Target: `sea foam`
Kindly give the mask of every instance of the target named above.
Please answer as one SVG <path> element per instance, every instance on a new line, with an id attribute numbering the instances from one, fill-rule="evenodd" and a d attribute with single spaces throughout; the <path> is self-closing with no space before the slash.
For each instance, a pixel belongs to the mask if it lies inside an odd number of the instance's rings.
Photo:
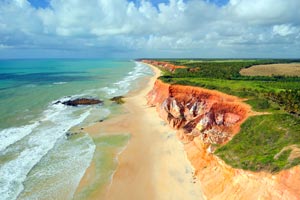
<path id="1" fill-rule="evenodd" d="M 38 126 L 40 122 L 36 122 L 32 124 L 19 127 L 14 127 L 2 130 L 1 132 L 0 130 L 0 152 L 7 148 L 10 145 L 20 140 L 32 132 L 32 130 Z"/>
<path id="2" fill-rule="evenodd" d="M 24 191 L 19 195 L 18 199 L 66 199 L 64 200 L 72 199 L 77 186 L 89 165 L 94 153 L 95 147 L 92 138 L 85 134 L 79 135 L 81 136 L 70 139 L 60 138 L 56 143 L 53 149 L 50 150 L 46 156 L 44 156 L 37 166 L 27 175 L 27 179 L 24 183 L 25 187 Z"/>
<path id="3" fill-rule="evenodd" d="M 5 133 L 0 137 L 7 137 L 4 141 L 0 140 L 6 146 L 6 150 L 2 147 L 1 157 L 11 157 L 7 155 L 14 155 L 10 161 L 6 162 L 0 166 L 0 193 L 1 199 L 6 200 L 16 199 L 24 188 L 23 183 L 25 180 L 27 175 L 30 171 L 54 146 L 59 139 L 64 137 L 67 131 L 72 127 L 82 122 L 89 114 L 89 110 L 83 110 L 83 113 L 78 116 L 74 115 L 75 108 L 71 108 L 61 104 L 51 104 L 47 110 L 45 110 L 43 115 L 39 121 L 33 124 L 17 128 L 4 129 L 1 133 Z"/>
<path id="4" fill-rule="evenodd" d="M 123 95 L 127 93 L 132 89 L 132 85 L 134 81 L 138 80 L 140 78 L 145 76 L 150 75 L 153 73 L 150 68 L 146 65 L 140 62 L 135 62 L 135 66 L 133 70 L 134 71 L 131 71 L 121 80 L 115 83 L 110 87 L 106 87 L 99 89 L 102 91 L 104 91 L 109 98 L 114 96 Z"/>

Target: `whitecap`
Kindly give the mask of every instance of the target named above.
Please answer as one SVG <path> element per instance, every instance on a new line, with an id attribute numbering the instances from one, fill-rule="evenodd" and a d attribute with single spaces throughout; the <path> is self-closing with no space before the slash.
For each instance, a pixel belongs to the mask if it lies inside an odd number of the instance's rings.
<path id="1" fill-rule="evenodd" d="M 60 85 L 68 83 L 66 82 L 55 82 L 52 84 L 56 85 Z"/>
<path id="2" fill-rule="evenodd" d="M 20 140 L 32 132 L 32 130 L 38 126 L 39 124 L 39 122 L 35 122 L 35 123 L 29 125 L 25 125 L 20 127 L 14 127 L 5 129 L 0 132 L 0 152 L 7 148 L 10 145 Z"/>
<path id="3" fill-rule="evenodd" d="M 0 141 L 8 148 L 0 153 L 5 157 L 7 152 L 17 149 L 19 151 L 14 158 L 4 163 L 0 166 L 0 193 L 1 199 L 6 200 L 16 199 L 24 188 L 23 183 L 27 175 L 34 166 L 51 150 L 59 139 L 64 137 L 67 131 L 72 127 L 82 122 L 90 114 L 90 110 L 80 110 L 83 112 L 78 116 L 74 115 L 74 111 L 79 109 L 72 108 L 59 104 L 51 104 L 48 109 L 44 111 L 43 116 L 34 124 L 16 128 L 2 130 L 6 133 L 0 136 L 6 138 Z M 68 97 L 62 99 L 68 99 Z"/>
<path id="4" fill-rule="evenodd" d="M 123 95 L 129 92 L 134 82 L 135 81 L 142 77 L 149 75 L 152 75 L 153 73 L 150 68 L 146 65 L 140 62 L 135 62 L 135 66 L 133 70 L 128 73 L 123 79 L 115 83 L 110 87 L 105 87 L 100 89 L 100 91 L 102 91 L 106 93 L 107 95 L 107 97 L 111 97 L 119 95 Z"/>
<path id="5" fill-rule="evenodd" d="M 55 146 L 40 162 L 28 175 L 25 183 L 25 190 L 19 195 L 18 199 L 72 199 L 78 185 L 86 170 L 90 164 L 95 150 L 95 145 L 91 137 L 88 134 L 84 134 L 79 137 L 77 137 L 73 140 L 67 140 L 62 138 L 57 142 Z M 48 187 L 50 183 L 52 187 Z"/>

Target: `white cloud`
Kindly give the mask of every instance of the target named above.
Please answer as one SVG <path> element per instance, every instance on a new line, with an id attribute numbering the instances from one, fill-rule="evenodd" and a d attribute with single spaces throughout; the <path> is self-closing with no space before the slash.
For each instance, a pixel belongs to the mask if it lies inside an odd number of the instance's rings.
<path id="1" fill-rule="evenodd" d="M 283 24 L 281 25 L 277 25 L 273 26 L 273 32 L 275 35 L 286 36 L 293 34 L 296 34 L 300 32 L 300 28 L 299 27 L 295 27 L 290 24 Z"/>
<path id="2" fill-rule="evenodd" d="M 0 44 L 18 49 L 46 49 L 58 51 L 62 50 L 75 52 L 90 51 L 106 52 L 115 55 L 114 51 L 123 52 L 123 56 L 143 56 L 154 52 L 162 56 L 168 56 L 177 55 L 198 57 L 215 56 L 227 56 L 231 57 L 248 55 L 260 57 L 271 56 L 270 49 L 276 46 L 280 49 L 289 46 L 290 52 L 278 52 L 278 56 L 284 57 L 298 55 L 299 43 L 293 41 L 299 39 L 300 17 L 298 13 L 300 6 L 300 0 L 232 0 L 225 6 L 219 7 L 205 0 L 172 0 L 168 3 L 161 3 L 156 7 L 148 0 L 141 0 L 138 6 L 125 0 L 91 0 L 87 1 L 69 0 L 51 0 L 49 8 L 34 8 L 27 0 L 0 0 Z"/>
<path id="3" fill-rule="evenodd" d="M 0 49 L 7 49 L 12 47 L 6 45 L 0 44 Z"/>
<path id="4" fill-rule="evenodd" d="M 246 20 L 245 22 L 251 23 L 262 24 L 285 23 L 290 23 L 294 21 L 299 23 L 300 17 L 299 13 L 300 5 L 300 0 L 250 0 L 252 1 L 246 0 L 230 0 L 228 8 L 230 10 L 241 20 Z"/>

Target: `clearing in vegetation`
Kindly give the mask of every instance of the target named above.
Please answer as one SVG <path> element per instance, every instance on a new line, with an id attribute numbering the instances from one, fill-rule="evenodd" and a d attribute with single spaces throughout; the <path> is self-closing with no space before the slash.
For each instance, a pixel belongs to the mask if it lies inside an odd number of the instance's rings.
<path id="1" fill-rule="evenodd" d="M 261 65 L 257 65 L 247 68 L 243 68 L 240 72 L 241 75 L 246 76 L 272 76 L 276 75 L 289 76 L 300 76 L 300 63 L 293 63 L 289 64 L 277 64 Z"/>

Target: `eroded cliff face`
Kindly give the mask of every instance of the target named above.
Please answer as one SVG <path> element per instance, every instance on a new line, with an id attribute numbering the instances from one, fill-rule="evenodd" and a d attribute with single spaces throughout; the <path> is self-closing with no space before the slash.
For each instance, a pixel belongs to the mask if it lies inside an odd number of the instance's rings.
<path id="1" fill-rule="evenodd" d="M 186 68 L 185 66 L 181 66 L 172 64 L 168 62 L 163 61 L 147 60 L 142 60 L 142 62 L 152 65 L 157 67 L 162 68 L 169 71 L 173 73 L 176 69 L 179 69 Z"/>
<path id="2" fill-rule="evenodd" d="M 222 145 L 229 141 L 233 136 L 239 132 L 240 126 L 247 118 L 248 116 L 253 114 L 249 105 L 243 103 L 241 99 L 215 91 L 190 86 L 174 85 L 170 85 L 157 80 L 152 91 L 147 96 L 149 105 L 156 106 L 158 112 L 161 118 L 167 122 L 172 127 L 178 130 L 178 137 L 184 144 L 187 155 L 195 170 L 195 174 L 198 178 L 202 187 L 201 189 L 208 199 L 300 199 L 300 167 L 298 166 L 288 170 L 283 171 L 278 174 L 274 175 L 264 172 L 255 173 L 238 169 L 234 169 L 224 163 L 223 161 L 213 154 L 216 145 Z"/>
<path id="3" fill-rule="evenodd" d="M 148 95 L 148 103 L 156 106 L 160 116 L 162 118 L 169 123 L 171 127 L 180 130 L 182 140 L 191 141 L 196 137 L 201 139 L 209 151 L 213 152 L 213 146 L 217 144 L 223 144 L 229 141 L 239 130 L 240 125 L 247 117 L 251 111 L 250 107 L 246 104 L 243 103 L 237 98 L 214 91 L 188 86 L 170 85 L 158 80 L 153 89 Z"/>

